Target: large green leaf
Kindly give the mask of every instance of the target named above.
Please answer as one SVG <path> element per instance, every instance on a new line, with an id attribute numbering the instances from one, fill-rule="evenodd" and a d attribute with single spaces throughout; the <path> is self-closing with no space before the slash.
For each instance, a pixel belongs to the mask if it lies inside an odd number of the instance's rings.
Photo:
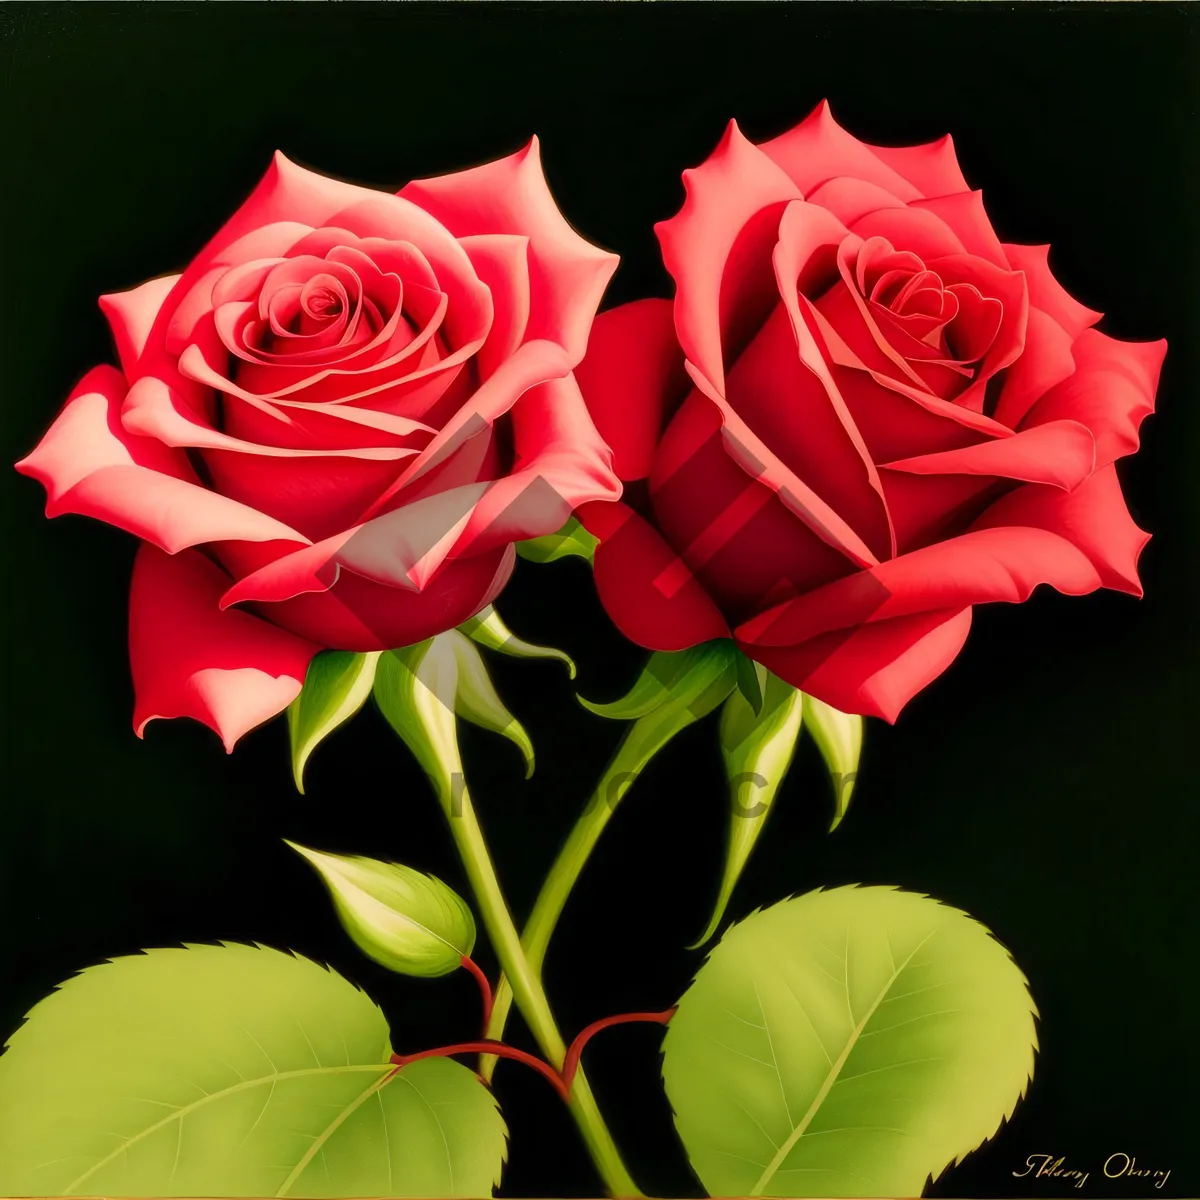
<path id="1" fill-rule="evenodd" d="M 1022 973 L 989 931 L 965 914 L 927 897 L 884 887 L 849 887 L 806 894 L 757 913 L 725 934 L 685 994 L 665 1036 L 663 1074 L 679 1132 L 699 1178 L 713 1196 L 918 1196 L 926 1182 L 993 1135 L 1024 1094 L 1033 1069 L 1036 1013 Z"/>
<path id="2" fill-rule="evenodd" d="M 233 944 L 156 950 L 86 969 L 36 1006 L 0 1056 L 0 1194 L 168 1196 L 490 1196 L 505 1157 L 505 1127 L 490 1094 L 466 1067 L 445 1059 L 422 1059 L 391 1076 L 389 1030 L 377 1006 L 348 981 L 310 961 L 260 947 Z"/>

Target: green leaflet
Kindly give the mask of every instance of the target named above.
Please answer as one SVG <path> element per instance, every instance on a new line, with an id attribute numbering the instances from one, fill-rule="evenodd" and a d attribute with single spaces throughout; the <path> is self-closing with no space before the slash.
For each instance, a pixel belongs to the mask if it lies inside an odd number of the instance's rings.
<path id="1" fill-rule="evenodd" d="M 526 659 L 555 659 L 566 664 L 570 679 L 576 678 L 576 667 L 572 659 L 562 650 L 527 642 L 511 632 L 493 606 L 489 605 L 478 614 L 459 626 L 460 631 L 483 647 L 508 656 Z"/>
<path id="2" fill-rule="evenodd" d="M 490 1196 L 504 1161 L 506 1131 L 493 1099 L 469 1069 L 445 1059 L 419 1060 L 389 1079 L 389 1029 L 376 1005 L 348 981 L 308 960 L 261 947 L 233 944 L 154 950 L 87 969 L 35 1006 L 0 1058 L 0 1192 L 7 1195 L 246 1196 Z"/>
<path id="3" fill-rule="evenodd" d="M 760 708 L 756 711 L 740 687 L 731 693 L 722 710 L 719 737 L 730 793 L 731 814 L 725 866 L 711 921 L 692 949 L 708 941 L 722 920 L 731 894 L 767 819 L 776 796 L 790 766 L 801 731 L 804 709 L 809 702 L 803 693 L 754 663 Z"/>
<path id="4" fill-rule="evenodd" d="M 398 973 L 429 978 L 441 976 L 459 968 L 474 946 L 476 934 L 475 920 L 466 902 L 441 880 L 406 866 L 365 857 L 322 853 L 288 841 L 288 845 L 313 866 L 330 892 L 341 923 L 357 946 L 372 959 Z"/>
<path id="5" fill-rule="evenodd" d="M 457 668 L 457 683 L 453 703 L 456 714 L 480 727 L 504 736 L 520 749 L 525 762 L 527 779 L 533 775 L 535 764 L 534 748 L 526 731 L 502 702 L 494 687 L 482 656 L 471 640 L 457 631 L 450 631 L 435 639 L 434 652 L 441 652 L 441 643 L 447 643 L 453 652 Z"/>
<path id="6" fill-rule="evenodd" d="M 683 997 L 665 1037 L 663 1074 L 679 1132 L 697 1175 L 714 1196 L 916 1196 L 934 1178 L 994 1134 L 1024 1094 L 1033 1072 L 1036 1012 L 1020 970 L 984 927 L 962 912 L 924 896 L 889 888 L 852 886 L 806 894 L 757 913 L 725 933 Z"/>
<path id="7" fill-rule="evenodd" d="M 863 717 L 856 715 L 846 714 L 811 696 L 805 699 L 806 724 L 825 761 L 835 793 L 835 811 L 830 828 L 830 832 L 837 828 L 847 811 L 857 776 L 863 740 Z"/>
<path id="8" fill-rule="evenodd" d="M 584 528 L 574 516 L 556 533 L 516 543 L 516 552 L 521 558 L 538 563 L 546 563 L 572 556 L 581 557 L 591 564 L 598 540 Z"/>
<path id="9" fill-rule="evenodd" d="M 303 775 L 306 762 L 316 746 L 336 728 L 355 714 L 371 693 L 379 653 L 366 654 L 329 650 L 315 655 L 309 666 L 302 691 L 287 709 L 293 775 L 298 792 L 304 794 Z"/>

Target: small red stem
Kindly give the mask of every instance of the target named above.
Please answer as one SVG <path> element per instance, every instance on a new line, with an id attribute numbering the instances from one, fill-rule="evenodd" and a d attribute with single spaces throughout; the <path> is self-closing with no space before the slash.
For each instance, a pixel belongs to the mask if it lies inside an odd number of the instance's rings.
<path id="1" fill-rule="evenodd" d="M 493 992 L 489 981 L 485 973 L 469 956 L 464 954 L 461 959 L 462 966 L 474 977 L 478 984 L 481 993 L 482 1003 L 482 1028 L 486 1031 L 491 1017 L 493 1005 Z"/>
<path id="2" fill-rule="evenodd" d="M 419 1060 L 434 1057 L 449 1057 L 461 1054 L 479 1054 L 488 1053 L 522 1063 L 534 1069 L 551 1083 L 560 1097 L 565 1101 L 569 1100 L 568 1086 L 560 1076 L 549 1064 L 533 1055 L 495 1040 L 483 1039 L 418 1052 L 408 1055 L 393 1054 L 390 1061 L 396 1064 L 397 1070 Z"/>
<path id="3" fill-rule="evenodd" d="M 640 1022 L 667 1024 L 676 1011 L 676 1006 L 664 1011 L 655 1013 L 639 1012 L 616 1015 L 597 1020 L 583 1029 L 576 1037 L 569 1048 L 565 1057 L 561 1074 L 563 1083 L 568 1092 L 578 1067 L 583 1049 L 593 1036 L 605 1029 L 622 1024 Z"/>

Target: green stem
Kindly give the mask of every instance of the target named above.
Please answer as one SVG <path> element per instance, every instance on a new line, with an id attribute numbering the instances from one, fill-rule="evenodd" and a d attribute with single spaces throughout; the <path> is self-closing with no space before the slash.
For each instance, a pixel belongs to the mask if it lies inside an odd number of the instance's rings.
<path id="1" fill-rule="evenodd" d="M 449 825 L 506 980 L 505 1018 L 514 998 L 543 1054 L 555 1069 L 562 1070 L 567 1049 L 551 1010 L 540 977 L 540 969 L 534 968 L 522 947 L 521 940 L 505 901 L 469 795 L 464 788 L 458 796 L 460 811 L 449 814 Z M 615 1197 L 636 1197 L 641 1195 L 624 1165 L 602 1117 L 587 1080 L 580 1071 L 575 1075 L 568 1105 L 594 1163 L 609 1192 Z"/>
<path id="2" fill-rule="evenodd" d="M 612 815 L 615 805 L 605 802 L 603 781 L 569 835 L 544 882 L 521 938 L 524 962 L 539 981 L 549 942 L 571 892 L 600 836 Z M 514 1000 L 514 983 L 506 970 L 496 988 L 491 1015 L 485 1031 L 486 1038 L 500 1041 Z M 481 1073 L 490 1081 L 497 1061 L 494 1055 L 485 1055 L 481 1060 Z"/>

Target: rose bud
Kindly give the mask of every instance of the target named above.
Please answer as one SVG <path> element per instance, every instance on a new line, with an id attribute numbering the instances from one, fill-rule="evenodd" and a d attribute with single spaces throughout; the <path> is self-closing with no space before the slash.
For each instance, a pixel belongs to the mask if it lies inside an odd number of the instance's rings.
<path id="1" fill-rule="evenodd" d="M 444 975 L 458 968 L 474 946 L 476 927 L 470 908 L 452 889 L 436 878 L 406 866 L 359 856 L 346 856 L 321 852 L 287 841 L 289 845 L 315 868 L 330 892 L 341 923 L 357 946 L 369 957 L 396 973 L 428 978 Z"/>

